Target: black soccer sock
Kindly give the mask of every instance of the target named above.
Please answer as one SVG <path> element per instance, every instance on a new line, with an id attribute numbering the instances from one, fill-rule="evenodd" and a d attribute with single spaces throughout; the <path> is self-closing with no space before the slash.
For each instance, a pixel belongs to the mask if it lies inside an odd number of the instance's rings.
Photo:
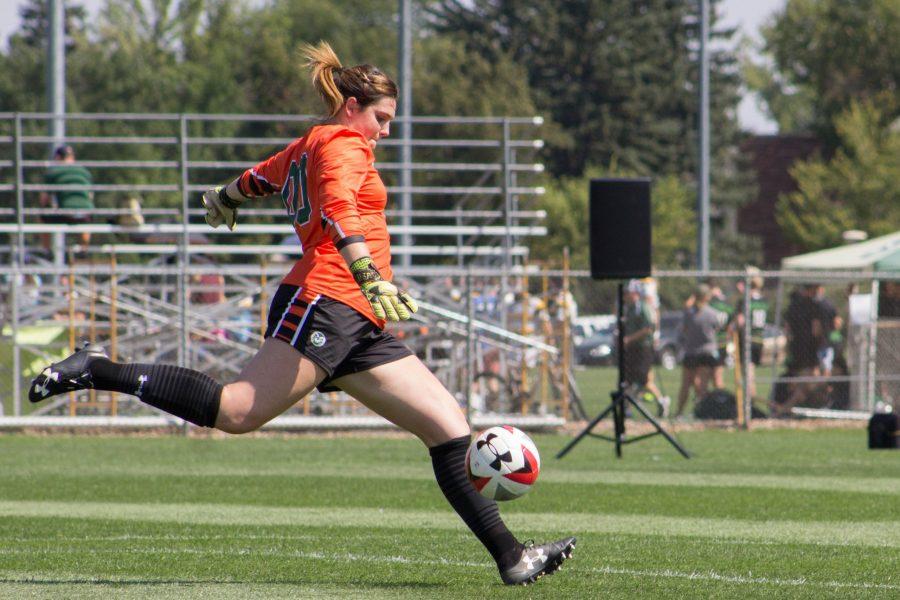
<path id="1" fill-rule="evenodd" d="M 478 493 L 467 477 L 465 466 L 465 457 L 470 440 L 469 436 L 463 436 L 430 448 L 430 453 L 436 478 L 439 486 L 450 504 L 490 553 L 501 569 L 514 565 L 520 557 L 523 547 L 506 527 L 500 516 L 496 502 L 488 499 Z"/>
<path id="2" fill-rule="evenodd" d="M 135 396 L 145 403 L 200 426 L 213 427 L 218 413 L 223 386 L 207 375 L 187 368 L 163 364 L 118 363 L 102 358 L 95 358 L 88 364 L 95 389 L 121 392 Z"/>

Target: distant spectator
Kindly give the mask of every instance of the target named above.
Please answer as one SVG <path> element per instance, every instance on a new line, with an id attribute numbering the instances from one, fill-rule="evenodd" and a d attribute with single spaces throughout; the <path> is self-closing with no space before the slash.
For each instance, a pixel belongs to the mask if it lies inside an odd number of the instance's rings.
<path id="1" fill-rule="evenodd" d="M 819 328 L 813 325 L 817 318 L 818 309 L 813 299 L 816 291 L 816 285 L 808 285 L 796 290 L 791 294 L 789 305 L 785 313 L 785 323 L 788 340 L 788 371 L 789 375 L 812 374 L 818 367 L 816 331 Z"/>
<path id="2" fill-rule="evenodd" d="M 787 372 L 788 376 L 809 378 L 820 374 L 820 362 L 818 350 L 822 332 L 820 307 L 815 300 L 818 288 L 818 284 L 807 284 L 796 290 L 791 295 L 790 302 L 785 314 L 785 322 L 788 340 L 788 359 Z M 794 406 L 808 398 L 818 387 L 815 382 L 801 381 L 790 386 L 790 392 L 786 401 L 772 406 L 774 416 L 787 416 Z"/>
<path id="3" fill-rule="evenodd" d="M 687 303 L 688 307 L 684 313 L 679 336 L 684 352 L 681 386 L 679 392 L 678 401 L 674 416 L 679 417 L 684 410 L 690 391 L 694 391 L 695 401 L 699 401 L 707 392 L 713 376 L 713 370 L 718 363 L 718 352 L 717 333 L 720 328 L 720 319 L 716 311 L 709 307 L 710 289 L 707 284 L 700 284 L 691 298 Z"/>
<path id="4" fill-rule="evenodd" d="M 832 342 L 833 334 L 840 326 L 838 313 L 836 307 L 825 295 L 825 289 L 823 285 L 817 285 L 813 297 L 816 308 L 816 315 L 814 321 L 815 328 L 814 333 L 817 342 L 816 349 L 819 373 L 824 377 L 830 377 L 832 372 L 835 358 L 835 348 Z"/>
<path id="5" fill-rule="evenodd" d="M 91 213 L 94 209 L 93 192 L 83 189 L 78 190 L 41 191 L 39 200 L 41 208 L 75 210 L 80 212 L 68 214 L 45 214 L 40 218 L 44 223 L 67 224 L 86 224 L 91 222 Z M 56 163 L 47 170 L 43 180 L 46 185 L 89 186 L 93 184 L 90 172 L 85 168 L 75 164 L 75 153 L 71 146 L 63 145 L 55 149 L 53 159 Z M 91 234 L 83 231 L 80 235 L 80 243 L 86 247 L 90 242 Z M 42 235 L 42 244 L 47 251 L 51 250 L 50 234 Z"/>
<path id="6" fill-rule="evenodd" d="M 654 335 L 657 325 L 656 314 L 649 302 L 644 298 L 642 285 L 639 281 L 633 280 L 628 284 L 623 313 L 623 381 L 627 384 L 633 386 L 637 392 L 647 391 L 652 397 L 646 399 L 659 404 L 661 414 L 668 411 L 668 399 L 663 396 L 651 377 L 651 370 L 653 362 Z"/>
<path id="7" fill-rule="evenodd" d="M 717 363 L 713 369 L 713 377 L 714 387 L 718 389 L 724 388 L 724 366 L 729 355 L 728 344 L 727 326 L 733 317 L 734 306 L 728 299 L 716 280 L 710 279 L 706 281 L 710 291 L 709 307 L 715 312 L 718 320 L 718 331 L 716 335 L 717 345 Z"/>
<path id="8" fill-rule="evenodd" d="M 893 319 L 900 319 L 900 280 L 882 281 L 881 284 L 878 306 L 878 316 Z"/>
<path id="9" fill-rule="evenodd" d="M 761 276 L 754 275 L 750 277 L 749 310 L 745 309 L 745 291 L 743 279 L 738 280 L 737 287 L 738 297 L 735 305 L 731 323 L 732 330 L 737 333 L 738 345 L 737 357 L 741 357 L 742 365 L 746 366 L 745 376 L 748 382 L 749 394 L 751 398 L 756 396 L 755 367 L 761 363 L 765 329 L 769 315 L 769 304 L 763 295 L 762 290 L 764 282 Z M 745 336 L 746 325 L 745 314 L 749 314 L 750 326 L 750 361 L 743 360 L 743 354 L 746 343 Z"/>

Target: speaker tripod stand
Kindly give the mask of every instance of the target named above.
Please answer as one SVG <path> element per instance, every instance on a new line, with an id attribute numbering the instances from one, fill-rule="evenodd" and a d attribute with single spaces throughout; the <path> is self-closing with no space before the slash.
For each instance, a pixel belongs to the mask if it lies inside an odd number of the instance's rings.
<path id="1" fill-rule="evenodd" d="M 620 282 L 618 286 L 617 329 L 617 350 L 618 382 L 617 389 L 611 393 L 612 400 L 609 406 L 596 417 L 570 442 L 556 455 L 557 459 L 564 457 L 571 449 L 585 437 L 590 436 L 614 442 L 617 457 L 621 458 L 623 445 L 636 442 L 657 435 L 662 435 L 686 458 L 690 458 L 689 452 L 663 428 L 661 424 L 637 401 L 628 392 L 626 383 L 623 378 L 624 348 L 624 284 Z M 636 410 L 654 427 L 656 431 L 628 438 L 625 429 L 626 410 L 629 405 Z M 612 415 L 614 427 L 614 437 L 591 432 L 595 426 L 609 415 Z"/>

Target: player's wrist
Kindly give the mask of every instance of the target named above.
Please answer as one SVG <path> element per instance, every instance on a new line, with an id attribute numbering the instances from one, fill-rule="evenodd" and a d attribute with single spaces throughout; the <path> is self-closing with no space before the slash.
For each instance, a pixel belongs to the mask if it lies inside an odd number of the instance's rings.
<path id="1" fill-rule="evenodd" d="M 352 262 L 349 266 L 350 271 L 358 285 L 363 286 L 366 284 L 384 280 L 374 263 L 371 257 L 362 257 Z"/>
<path id="2" fill-rule="evenodd" d="M 222 205 L 230 209 L 235 209 L 239 207 L 242 203 L 242 199 L 235 199 L 228 195 L 227 190 L 227 185 L 219 188 L 218 193 L 218 198 Z"/>

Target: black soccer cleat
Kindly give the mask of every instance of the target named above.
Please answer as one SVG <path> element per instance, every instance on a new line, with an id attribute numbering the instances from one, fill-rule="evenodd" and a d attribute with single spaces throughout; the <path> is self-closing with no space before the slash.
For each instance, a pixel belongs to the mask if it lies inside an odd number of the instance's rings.
<path id="1" fill-rule="evenodd" d="M 109 359 L 103 347 L 85 342 L 83 346 L 71 355 L 58 363 L 54 363 L 45 368 L 41 372 L 32 382 L 28 392 L 29 400 L 33 403 L 39 402 L 52 396 L 67 392 L 94 388 L 89 366 L 90 362 L 94 359 L 99 358 Z"/>
<path id="2" fill-rule="evenodd" d="M 533 583 L 542 576 L 551 574 L 561 569 L 563 561 L 571 557 L 577 540 L 574 536 L 559 541 L 535 546 L 532 542 L 526 543 L 522 556 L 514 566 L 500 572 L 503 583 L 507 585 L 527 585 Z"/>

